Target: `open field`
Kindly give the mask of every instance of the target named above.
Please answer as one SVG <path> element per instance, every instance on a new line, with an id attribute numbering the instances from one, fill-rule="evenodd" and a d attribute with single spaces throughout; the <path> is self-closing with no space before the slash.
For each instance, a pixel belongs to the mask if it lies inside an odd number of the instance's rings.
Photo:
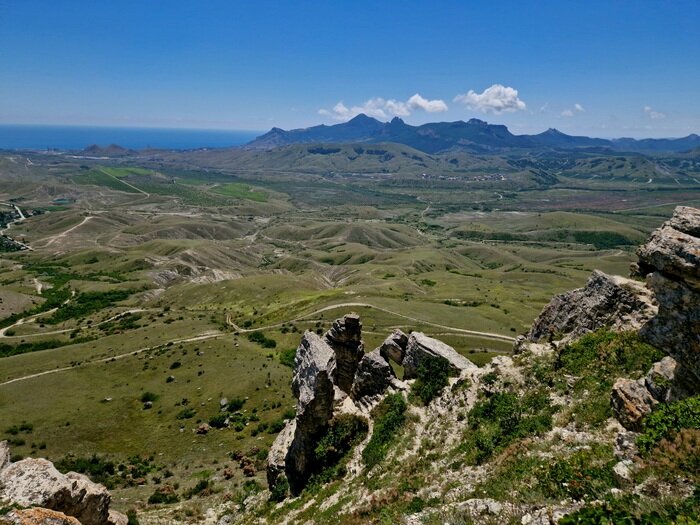
<path id="1" fill-rule="evenodd" d="M 345 147 L 331 153 L 292 146 L 269 154 L 234 151 L 163 153 L 146 158 L 109 161 L 27 153 L 32 162 L 12 162 L 0 154 L 0 201 L 15 203 L 32 215 L 6 232 L 34 249 L 2 254 L 0 261 L 0 356 L 0 394 L 1 432 L 26 422 L 33 426 L 30 432 L 2 435 L 14 439 L 13 450 L 18 455 L 43 454 L 56 462 L 70 454 L 106 456 L 117 462 L 135 462 L 134 455 L 145 455 L 149 468 L 139 481 L 114 485 L 117 508 L 143 504 L 162 480 L 176 481 L 183 489 L 211 476 L 223 491 L 236 492 L 246 479 L 233 452 L 239 451 L 259 467 L 254 479 L 263 485 L 262 460 L 291 405 L 290 368 L 280 362 L 281 353 L 297 346 L 302 330 L 326 331 L 334 319 L 351 310 L 362 315 L 367 350 L 375 348 L 392 329 L 420 330 L 443 340 L 480 365 L 511 348 L 511 339 L 524 331 L 552 295 L 583 285 L 593 268 L 626 275 L 637 245 L 668 216 L 676 203 L 700 204 L 697 164 L 682 165 L 686 178 L 675 176 L 670 159 L 580 159 L 567 163 L 458 155 L 453 159 L 418 154 L 410 148 L 386 145 L 381 155 Z M 245 401 L 229 413 L 230 427 L 196 435 L 197 426 L 218 416 L 222 399 Z M 248 338 L 257 330 L 276 343 L 268 349 Z"/>

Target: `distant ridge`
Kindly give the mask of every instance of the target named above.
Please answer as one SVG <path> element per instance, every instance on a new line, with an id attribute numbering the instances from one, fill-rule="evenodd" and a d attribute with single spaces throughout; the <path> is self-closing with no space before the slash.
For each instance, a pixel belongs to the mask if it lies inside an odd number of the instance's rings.
<path id="1" fill-rule="evenodd" d="M 670 139 L 642 139 L 622 138 L 613 140 L 567 135 L 553 128 L 537 135 L 513 135 L 505 125 L 490 124 L 475 118 L 466 121 L 429 123 L 418 126 L 409 125 L 397 117 L 385 123 L 361 113 L 347 122 L 330 126 L 322 125 L 287 131 L 276 127 L 245 145 L 246 149 L 273 149 L 284 145 L 315 143 L 363 143 L 396 142 L 429 153 L 436 153 L 456 149 L 462 149 L 474 153 L 497 153 L 509 150 L 602 148 L 618 151 L 656 152 L 684 152 L 700 147 L 700 136 L 692 134 L 682 138 Z"/>

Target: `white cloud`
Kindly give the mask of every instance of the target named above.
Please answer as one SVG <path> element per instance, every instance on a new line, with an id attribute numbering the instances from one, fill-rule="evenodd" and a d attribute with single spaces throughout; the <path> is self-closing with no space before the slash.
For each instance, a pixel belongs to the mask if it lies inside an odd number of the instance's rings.
<path id="1" fill-rule="evenodd" d="M 322 115 L 331 117 L 335 120 L 343 122 L 351 119 L 360 114 L 365 114 L 368 116 L 384 120 L 397 116 L 402 117 L 410 116 L 413 110 L 421 110 L 429 112 L 441 112 L 447 110 L 447 106 L 444 101 L 438 99 L 434 100 L 429 100 L 424 98 L 417 93 L 405 102 L 392 99 L 387 100 L 379 97 L 372 98 L 360 105 L 355 105 L 348 108 L 342 101 L 337 103 L 331 110 L 321 109 L 317 112 Z"/>
<path id="2" fill-rule="evenodd" d="M 526 109 L 526 104 L 518 96 L 518 91 L 511 87 L 504 86 L 500 84 L 495 84 L 484 90 L 481 94 L 471 90 L 465 94 L 457 95 L 454 99 L 455 102 L 459 102 L 472 109 L 485 113 L 489 113 L 500 114 L 506 112 L 512 112 Z"/>
<path id="3" fill-rule="evenodd" d="M 446 103 L 441 99 L 429 100 L 424 98 L 419 94 L 417 93 L 408 99 L 407 103 L 410 108 L 415 110 L 420 109 L 430 113 L 439 112 L 444 112 L 448 110 Z"/>
<path id="4" fill-rule="evenodd" d="M 584 107 L 580 104 L 579 103 L 575 103 L 573 107 L 574 108 L 563 110 L 560 114 L 560 116 L 564 117 L 569 118 L 573 117 L 576 113 L 582 112 L 586 112 L 585 111 Z"/>
<path id="5" fill-rule="evenodd" d="M 667 116 L 663 113 L 658 111 L 653 110 L 653 108 L 649 106 L 645 106 L 644 111 L 651 119 L 656 120 L 663 119 Z"/>

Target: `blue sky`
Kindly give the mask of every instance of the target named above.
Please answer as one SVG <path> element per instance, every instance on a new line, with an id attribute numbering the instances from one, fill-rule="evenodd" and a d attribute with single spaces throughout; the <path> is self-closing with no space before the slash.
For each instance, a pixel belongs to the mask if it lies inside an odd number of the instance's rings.
<path id="1" fill-rule="evenodd" d="M 363 110 L 387 119 L 397 114 L 409 123 L 476 118 L 507 125 L 516 133 L 539 132 L 553 126 L 568 133 L 598 136 L 680 136 L 700 131 L 700 1 L 452 1 L 423 2 L 413 1 L 162 1 L 0 0 L 0 123 L 35 123 L 213 128 L 265 130 L 273 126 L 289 128 L 342 121 Z"/>

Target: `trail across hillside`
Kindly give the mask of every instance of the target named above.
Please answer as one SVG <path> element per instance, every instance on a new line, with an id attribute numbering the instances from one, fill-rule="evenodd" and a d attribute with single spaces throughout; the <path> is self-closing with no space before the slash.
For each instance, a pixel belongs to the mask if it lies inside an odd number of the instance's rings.
<path id="1" fill-rule="evenodd" d="M 453 327 L 423 320 L 409 316 L 367 303 L 353 302 L 347 302 L 324 307 L 297 318 L 262 327 L 245 329 L 240 327 L 234 323 L 230 316 L 227 316 L 227 324 L 231 326 L 236 330 L 243 333 L 253 332 L 281 327 L 284 324 L 291 322 L 297 322 L 326 311 L 342 308 L 362 307 L 366 308 L 370 308 L 412 321 L 418 323 L 456 332 L 471 335 L 509 342 L 514 342 L 515 338 L 501 334 L 477 331 Z"/>
<path id="2" fill-rule="evenodd" d="M 134 350 L 117 355 L 83 362 L 80 365 L 58 368 L 19 377 L 0 383 L 0 387 L 10 384 L 34 378 L 65 371 L 85 366 L 119 360 L 130 356 L 134 356 L 146 351 L 160 347 L 171 342 L 175 344 L 200 341 L 219 337 L 226 334 L 218 332 L 208 332 L 194 337 L 164 342 L 159 344 Z M 11 359 L 18 356 L 12 356 L 3 359 Z"/>

